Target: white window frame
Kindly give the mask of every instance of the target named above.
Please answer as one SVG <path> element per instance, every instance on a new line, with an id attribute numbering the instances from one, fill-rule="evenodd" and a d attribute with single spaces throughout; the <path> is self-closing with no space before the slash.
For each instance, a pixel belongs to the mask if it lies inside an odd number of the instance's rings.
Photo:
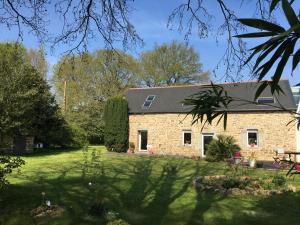
<path id="1" fill-rule="evenodd" d="M 202 133 L 201 136 L 201 156 L 204 157 L 207 155 L 204 155 L 204 138 L 205 136 L 209 136 L 213 138 L 214 138 L 215 134 L 213 133 Z"/>
<path id="2" fill-rule="evenodd" d="M 191 146 L 192 145 L 192 141 L 193 137 L 192 132 L 191 130 L 183 130 L 182 133 L 182 145 L 185 146 Z M 191 135 L 191 143 L 189 144 L 185 144 L 184 139 L 184 137 L 185 133 L 190 133 Z"/>
<path id="3" fill-rule="evenodd" d="M 247 129 L 247 147 L 255 148 L 259 147 L 259 133 L 257 129 Z M 256 146 L 252 147 L 251 146 L 250 144 L 249 146 L 249 133 L 256 133 L 257 138 L 257 142 Z"/>
<path id="4" fill-rule="evenodd" d="M 144 152 L 149 150 L 147 149 L 141 149 L 141 134 L 142 132 L 146 132 L 147 134 L 147 143 L 148 141 L 148 131 L 146 130 L 138 130 L 138 134 L 139 144 L 139 151 L 144 151 Z M 148 143 L 147 144 L 148 146 Z"/>

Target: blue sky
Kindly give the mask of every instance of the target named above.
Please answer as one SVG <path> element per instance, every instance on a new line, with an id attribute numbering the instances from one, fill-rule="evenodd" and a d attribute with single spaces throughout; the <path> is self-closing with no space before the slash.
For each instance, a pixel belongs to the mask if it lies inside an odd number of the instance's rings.
<path id="1" fill-rule="evenodd" d="M 140 52 L 151 49 L 156 45 L 164 43 L 169 43 L 176 39 L 179 42 L 184 42 L 184 33 L 179 33 L 175 28 L 171 30 L 167 28 L 168 17 L 173 9 L 183 1 L 175 0 L 135 0 L 132 4 L 134 8 L 131 15 L 131 21 L 134 25 L 138 33 L 144 41 L 144 46 L 128 52 L 137 57 Z M 214 1 L 208 0 L 210 1 L 206 1 L 207 7 L 214 16 L 212 20 L 212 27 L 211 34 L 208 38 L 200 39 L 195 32 L 190 35 L 189 44 L 194 47 L 199 54 L 201 62 L 205 71 L 213 71 L 224 53 L 226 46 L 226 41 L 225 37 L 219 39 L 218 45 L 213 34 L 217 31 L 213 30 L 222 20 L 221 12 Z M 239 17 L 255 17 L 254 10 L 255 6 L 251 0 L 244 1 L 244 5 L 240 7 L 240 1 L 236 0 L 232 1 L 228 1 L 237 12 Z M 61 55 L 69 46 L 60 46 L 56 48 L 54 52 L 51 52 L 48 45 L 46 45 L 47 57 L 50 66 L 49 79 L 52 73 L 51 68 L 58 60 Z M 0 41 L 13 41 L 17 39 L 17 35 L 16 30 L 8 30 L 4 27 L 1 27 Z M 24 35 L 23 44 L 29 48 L 37 48 L 39 44 L 36 38 L 32 35 L 25 32 Z M 292 78 L 288 67 L 284 73 L 283 78 L 289 78 L 291 84 L 300 83 L 298 76 L 299 69 L 296 69 Z M 88 48 L 91 51 L 104 47 L 102 39 L 97 39 L 89 43 Z M 56 17 L 51 15 L 50 28 L 50 32 L 59 32 L 57 24 L 62 22 Z M 216 81 L 222 78 L 224 73 L 224 68 L 221 67 L 217 72 L 217 77 L 212 77 L 212 79 Z M 248 45 L 249 48 L 254 46 L 260 43 L 260 41 L 251 41 Z M 285 18 L 279 17 L 275 19 L 281 23 Z M 250 76 L 244 76 L 245 80 L 250 79 Z"/>

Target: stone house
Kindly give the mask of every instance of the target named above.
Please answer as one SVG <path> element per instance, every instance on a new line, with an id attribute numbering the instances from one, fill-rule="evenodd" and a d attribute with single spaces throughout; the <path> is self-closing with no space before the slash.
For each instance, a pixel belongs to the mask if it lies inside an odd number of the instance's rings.
<path id="1" fill-rule="evenodd" d="M 235 138 L 242 149 L 242 155 L 246 156 L 250 156 L 251 152 L 255 152 L 255 156 L 260 160 L 273 160 L 274 152 L 277 148 L 283 148 L 287 150 L 300 151 L 297 147 L 298 132 L 295 124 L 286 125 L 294 118 L 290 113 L 277 108 L 271 107 L 281 105 L 290 110 L 296 111 L 296 107 L 288 80 L 281 80 L 280 85 L 285 94 L 272 96 L 270 90 L 267 88 L 257 100 L 257 104 L 246 104 L 243 102 L 234 102 L 230 104 L 226 130 L 223 129 L 223 123 L 204 126 L 199 123 L 191 126 L 192 116 L 186 114 L 191 108 L 181 103 L 184 99 L 189 98 L 200 91 L 206 85 L 190 85 L 166 87 L 142 88 L 135 88 L 129 89 L 126 97 L 129 105 L 129 141 L 134 143 L 136 147 L 136 151 L 145 152 L 150 150 L 157 154 L 163 154 L 205 157 L 206 145 L 219 134 L 231 135 Z M 240 83 L 224 83 L 219 85 L 223 86 L 230 96 L 248 100 L 253 100 L 256 91 L 259 86 L 257 82 L 244 82 Z M 266 103 L 271 105 L 262 105 Z"/>

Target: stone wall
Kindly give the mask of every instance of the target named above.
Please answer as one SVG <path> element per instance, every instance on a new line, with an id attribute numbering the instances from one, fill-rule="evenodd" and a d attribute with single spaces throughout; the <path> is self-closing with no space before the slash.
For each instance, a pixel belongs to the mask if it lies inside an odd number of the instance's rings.
<path id="1" fill-rule="evenodd" d="M 228 115 L 227 128 L 224 132 L 222 120 L 219 125 L 214 124 L 211 126 L 207 125 L 202 130 L 202 125 L 198 124 L 191 126 L 191 116 L 186 117 L 186 114 L 142 114 L 129 116 L 129 141 L 134 142 L 137 150 L 139 145 L 139 140 L 138 136 L 139 130 L 147 130 L 148 134 L 148 143 L 154 152 L 158 154 L 164 153 L 173 155 L 198 156 L 202 156 L 202 134 L 207 133 L 212 133 L 215 135 L 224 134 L 233 136 L 241 147 L 243 156 L 249 156 L 253 150 L 257 158 L 261 160 L 273 160 L 274 152 L 275 148 L 283 148 L 287 150 L 296 150 L 296 126 L 292 124 L 287 126 L 287 124 L 292 118 L 289 113 L 276 111 L 270 112 L 245 112 L 231 113 Z M 256 129 L 258 132 L 258 147 L 249 147 L 247 141 L 247 129 Z M 183 130 L 190 130 L 192 133 L 192 143 L 188 146 L 183 145 Z"/>

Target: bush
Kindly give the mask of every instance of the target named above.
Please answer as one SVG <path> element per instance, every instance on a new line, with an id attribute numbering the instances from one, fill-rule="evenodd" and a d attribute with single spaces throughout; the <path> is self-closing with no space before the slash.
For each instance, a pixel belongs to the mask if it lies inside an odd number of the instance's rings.
<path id="1" fill-rule="evenodd" d="M 129 148 L 131 149 L 135 149 L 135 144 L 133 142 L 129 142 Z"/>
<path id="2" fill-rule="evenodd" d="M 12 173 L 13 169 L 19 168 L 21 166 L 25 164 L 25 161 L 18 157 L 12 157 L 2 151 L 0 151 L 0 188 L 1 190 L 4 186 L 8 184 L 6 177 L 8 174 Z"/>
<path id="3" fill-rule="evenodd" d="M 272 182 L 274 184 L 277 186 L 283 186 L 286 182 L 286 178 L 284 176 L 280 175 L 277 175 L 273 177 Z"/>
<path id="4" fill-rule="evenodd" d="M 233 156 L 235 152 L 240 150 L 241 149 L 239 145 L 236 144 L 236 140 L 231 136 L 222 135 L 218 135 L 217 138 L 218 139 L 214 139 L 207 145 L 206 160 L 209 161 L 220 161 Z"/>
<path id="5" fill-rule="evenodd" d="M 128 104 L 126 100 L 122 97 L 115 97 L 108 100 L 105 107 L 104 116 L 105 125 L 104 136 L 105 145 L 108 151 L 121 152 L 126 152 L 128 145 Z"/>
<path id="6" fill-rule="evenodd" d="M 222 186 L 227 189 L 234 188 L 239 188 L 239 187 L 241 183 L 238 178 L 228 178 L 230 179 L 225 179 L 223 182 Z"/>

